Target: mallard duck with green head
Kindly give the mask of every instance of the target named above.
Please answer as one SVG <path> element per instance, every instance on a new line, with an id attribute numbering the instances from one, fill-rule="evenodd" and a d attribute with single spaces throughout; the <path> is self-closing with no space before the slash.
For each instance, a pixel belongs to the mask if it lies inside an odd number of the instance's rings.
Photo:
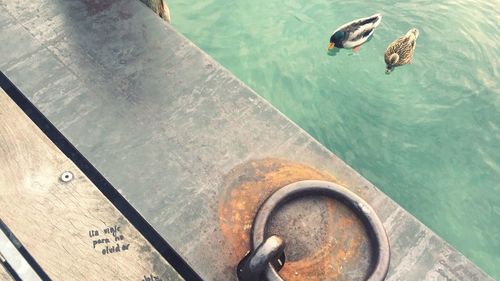
<path id="1" fill-rule="evenodd" d="M 382 14 L 376 14 L 369 17 L 358 19 L 350 22 L 341 26 L 336 30 L 330 38 L 330 43 L 328 47 L 328 51 L 332 51 L 336 48 L 344 48 L 353 49 L 353 52 L 359 52 L 362 45 L 370 39 L 373 34 L 375 29 L 380 23 L 382 19 Z"/>
<path id="2" fill-rule="evenodd" d="M 413 56 L 416 46 L 416 41 L 419 35 L 419 31 L 415 28 L 412 28 L 404 35 L 397 39 L 388 46 L 385 53 L 385 62 L 387 67 L 386 70 L 386 74 L 390 74 L 395 67 L 403 65 L 412 63 Z"/>

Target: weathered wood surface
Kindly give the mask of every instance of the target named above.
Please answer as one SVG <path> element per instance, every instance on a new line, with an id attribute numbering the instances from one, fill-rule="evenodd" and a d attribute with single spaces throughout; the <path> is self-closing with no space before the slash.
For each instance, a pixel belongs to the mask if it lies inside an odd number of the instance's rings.
<path id="1" fill-rule="evenodd" d="M 11 281 L 13 280 L 8 274 L 3 267 L 0 267 L 0 281 Z"/>
<path id="2" fill-rule="evenodd" d="M 3 229 L 0 229 L 0 251 L 1 255 L 5 261 L 2 262 L 9 264 L 8 265 L 16 274 L 18 278 L 22 280 L 37 281 L 43 281 L 40 277 L 21 254 L 16 246 L 18 242 L 14 243 L 10 238 L 10 235 L 6 233 Z M 6 266 L 4 269 L 6 270 Z"/>
<path id="3" fill-rule="evenodd" d="M 139 233 L 100 192 L 90 181 L 31 121 L 0 88 L 0 207 L 0 217 L 49 276 L 54 280 L 150 280 L 182 280 L 179 276 Z M 65 182 L 59 178 L 64 171 L 69 171 L 75 176 L 71 181 Z"/>
<path id="4" fill-rule="evenodd" d="M 0 281 L 11 281 L 13 280 L 2 265 L 0 265 Z M 1 260 L 1 256 L 0 258 Z"/>

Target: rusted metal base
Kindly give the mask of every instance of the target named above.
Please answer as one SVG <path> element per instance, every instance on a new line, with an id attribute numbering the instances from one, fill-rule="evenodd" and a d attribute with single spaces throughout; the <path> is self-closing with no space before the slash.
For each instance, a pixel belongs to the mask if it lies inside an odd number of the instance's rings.
<path id="1" fill-rule="evenodd" d="M 277 211 L 269 224 L 268 235 L 274 234 L 283 238 L 286 242 L 286 262 L 279 274 L 286 280 L 363 280 L 368 273 L 371 260 L 371 252 L 369 239 L 362 223 L 354 213 L 340 202 L 318 197 L 310 197 L 294 201 Z M 331 175 L 302 164 L 276 159 L 264 159 L 245 163 L 233 169 L 225 178 L 225 191 L 220 201 L 219 214 L 221 228 L 231 252 L 230 256 L 225 257 L 229 264 L 237 265 L 250 248 L 250 238 L 252 222 L 259 207 L 274 191 L 293 182 L 310 179 L 319 180 L 325 180 L 341 184 Z"/>

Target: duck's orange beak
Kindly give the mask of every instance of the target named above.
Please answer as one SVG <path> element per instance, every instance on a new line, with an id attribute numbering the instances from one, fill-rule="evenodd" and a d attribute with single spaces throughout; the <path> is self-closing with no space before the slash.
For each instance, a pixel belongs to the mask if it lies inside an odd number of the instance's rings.
<path id="1" fill-rule="evenodd" d="M 328 47 L 328 50 L 330 50 L 334 48 L 335 46 L 335 44 L 334 43 L 330 43 Z"/>

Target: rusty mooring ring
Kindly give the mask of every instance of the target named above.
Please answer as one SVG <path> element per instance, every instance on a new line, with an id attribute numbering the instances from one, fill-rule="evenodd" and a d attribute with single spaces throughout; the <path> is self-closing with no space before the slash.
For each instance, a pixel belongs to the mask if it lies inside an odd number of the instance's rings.
<path id="1" fill-rule="evenodd" d="M 363 222 L 373 246 L 373 253 L 375 261 L 367 281 L 381 281 L 385 279 L 388 271 L 390 260 L 390 248 L 388 238 L 382 223 L 372 208 L 361 198 L 354 193 L 341 186 L 331 182 L 315 180 L 306 180 L 290 184 L 278 190 L 274 193 L 262 204 L 255 217 L 252 229 L 252 251 L 261 245 L 265 240 L 265 232 L 268 221 L 274 211 L 291 201 L 300 197 L 314 195 L 321 195 L 335 198 L 349 206 L 360 218 Z M 271 264 L 267 264 L 265 272 L 265 277 L 267 281 L 284 281 Z"/>

